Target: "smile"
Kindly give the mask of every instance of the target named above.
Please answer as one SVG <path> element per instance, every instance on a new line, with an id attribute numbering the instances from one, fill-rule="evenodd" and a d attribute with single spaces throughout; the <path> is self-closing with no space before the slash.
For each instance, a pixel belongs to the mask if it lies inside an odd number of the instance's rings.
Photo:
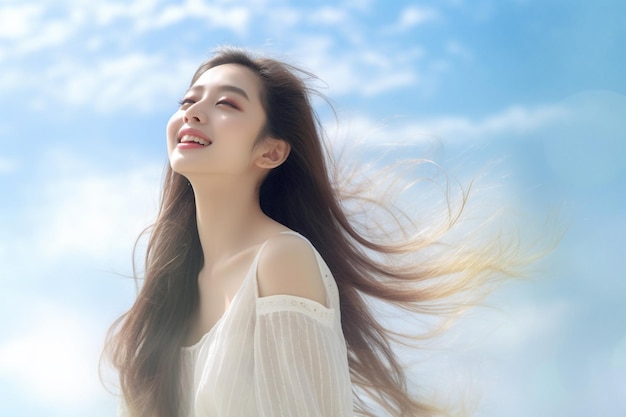
<path id="1" fill-rule="evenodd" d="M 186 143 L 195 143 L 204 146 L 208 146 L 212 143 L 210 140 L 191 135 L 185 135 L 180 138 L 179 143 L 183 144 Z"/>
<path id="2" fill-rule="evenodd" d="M 197 129 L 185 127 L 178 132 L 178 142 L 179 146 L 181 145 L 185 148 L 205 147 L 211 145 L 212 143 L 211 139 L 203 132 Z"/>

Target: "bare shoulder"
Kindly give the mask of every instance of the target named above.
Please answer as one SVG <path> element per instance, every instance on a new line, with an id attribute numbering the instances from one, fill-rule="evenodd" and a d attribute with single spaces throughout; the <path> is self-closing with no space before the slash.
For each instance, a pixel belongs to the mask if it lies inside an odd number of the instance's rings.
<path id="1" fill-rule="evenodd" d="M 297 296 L 310 299 L 326 306 L 326 292 L 314 250 L 305 240 L 300 237 L 288 234 L 281 234 L 268 240 L 260 256 L 257 273 L 257 278 L 260 297 L 282 294 Z"/>

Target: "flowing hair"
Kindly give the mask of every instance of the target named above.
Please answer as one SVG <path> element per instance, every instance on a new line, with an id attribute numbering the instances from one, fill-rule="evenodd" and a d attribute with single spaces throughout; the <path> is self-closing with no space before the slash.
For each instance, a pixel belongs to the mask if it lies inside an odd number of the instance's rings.
<path id="1" fill-rule="evenodd" d="M 311 91 L 304 80 L 313 75 L 277 60 L 256 57 L 242 50 L 228 48 L 220 50 L 195 72 L 191 85 L 209 68 L 224 64 L 238 64 L 252 70 L 261 81 L 261 100 L 267 116 L 264 134 L 285 140 L 292 148 L 287 160 L 268 174 L 260 188 L 260 206 L 268 216 L 309 239 L 327 263 L 336 281 L 340 298 L 342 327 L 347 346 L 350 372 L 355 398 L 355 411 L 358 415 L 374 417 L 371 400 L 392 416 L 420 417 L 444 414 L 445 410 L 409 393 L 405 372 L 393 350 L 393 343 L 403 337 L 416 338 L 417 334 L 399 334 L 380 323 L 369 300 L 375 299 L 412 312 L 444 316 L 453 315 L 476 301 L 487 284 L 512 271 L 516 258 L 499 239 L 482 240 L 471 237 L 457 243 L 445 243 L 443 238 L 457 223 L 468 195 L 462 194 L 460 207 L 451 211 L 446 222 L 437 227 L 420 229 L 412 219 L 382 199 L 374 197 L 354 184 L 345 187 L 335 177 L 321 138 L 321 127 L 310 101 Z M 197 276 L 204 262 L 197 229 L 194 193 L 187 180 L 167 167 L 158 215 L 151 230 L 146 252 L 143 282 L 134 305 L 112 325 L 108 335 L 105 353 L 119 373 L 121 392 L 131 417 L 169 417 L 177 415 L 179 407 L 179 353 L 193 313 L 199 302 Z M 414 233 L 401 233 L 393 239 L 348 209 L 348 205 L 355 207 L 371 206 L 383 209 L 393 224 L 402 227 L 401 217 L 417 228 Z"/>

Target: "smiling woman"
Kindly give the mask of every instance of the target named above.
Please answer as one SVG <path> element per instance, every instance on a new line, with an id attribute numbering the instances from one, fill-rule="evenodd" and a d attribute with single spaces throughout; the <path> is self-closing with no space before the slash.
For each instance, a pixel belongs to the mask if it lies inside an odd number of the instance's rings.
<path id="1" fill-rule="evenodd" d="M 258 58 L 237 49 L 223 49 L 199 68 L 167 127 L 167 144 L 170 166 L 165 179 L 160 211 L 149 240 L 143 284 L 133 307 L 114 324 L 108 339 L 108 353 L 121 378 L 122 415 L 135 417 L 332 416 L 373 415 L 372 400 L 392 416 L 433 416 L 445 411 L 408 392 L 405 374 L 394 353 L 391 342 L 397 335 L 382 325 L 366 298 L 371 297 L 417 313 L 457 312 L 465 307 L 477 288 L 495 277 L 494 272 L 507 273 L 515 258 L 500 241 L 477 239 L 452 245 L 438 245 L 458 220 L 457 212 L 438 230 L 401 230 L 387 235 L 349 214 L 345 204 L 388 209 L 390 223 L 402 226 L 397 209 L 367 194 L 340 189 L 328 168 L 316 116 L 310 102 L 310 91 L 298 75 L 309 75 L 274 59 Z M 452 301 L 462 293 L 465 303 Z M 383 236 L 404 236 L 393 241 Z"/>
<path id="2" fill-rule="evenodd" d="M 281 145 L 283 157 L 287 156 L 288 147 L 285 141 L 273 141 L 269 138 L 263 138 L 262 144 L 258 137 L 262 132 L 266 117 L 260 95 L 260 83 L 253 71 L 234 64 L 226 64 L 209 69 L 200 76 L 183 97 L 179 110 L 171 117 L 167 128 L 168 148 L 172 169 L 186 177 L 191 183 L 200 181 L 204 185 L 194 185 L 193 189 L 209 191 L 213 186 L 223 186 L 224 177 L 217 183 L 211 173 L 248 174 L 248 168 L 253 168 L 257 164 L 258 174 L 280 164 L 283 160 L 278 160 L 270 166 L 266 165 L 268 161 L 261 155 L 269 144 Z M 255 189 L 260 179 L 252 174 L 246 182 Z M 255 162 L 249 158 L 263 158 Z M 235 180 L 240 181 L 243 177 L 237 176 Z M 236 181 L 232 186 L 241 186 Z M 249 154 L 253 147 L 255 154 Z M 258 142 L 262 146 L 252 146 Z"/>

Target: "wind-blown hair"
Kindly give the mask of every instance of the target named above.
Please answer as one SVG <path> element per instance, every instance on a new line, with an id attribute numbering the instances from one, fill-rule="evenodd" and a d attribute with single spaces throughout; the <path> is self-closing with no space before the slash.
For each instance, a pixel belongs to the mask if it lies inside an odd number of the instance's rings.
<path id="1" fill-rule="evenodd" d="M 261 99 L 267 118 L 263 136 L 283 139 L 290 145 L 291 151 L 286 161 L 267 175 L 259 190 L 261 208 L 268 216 L 308 238 L 326 261 L 336 281 L 340 297 L 342 326 L 347 345 L 350 372 L 355 394 L 355 413 L 365 416 L 375 416 L 367 402 L 372 400 L 393 416 L 412 417 L 437 415 L 441 410 L 409 393 L 405 373 L 393 350 L 393 342 L 400 336 L 379 322 L 368 298 L 373 298 L 412 312 L 433 314 L 454 313 L 467 306 L 454 300 L 456 295 L 473 293 L 498 274 L 507 273 L 512 259 L 496 242 L 467 241 L 472 244 L 438 245 L 441 239 L 457 220 L 456 214 L 440 230 L 411 233 L 399 241 L 386 241 L 372 228 L 356 226 L 364 222 L 349 214 L 345 204 L 368 204 L 387 208 L 387 202 L 339 188 L 329 169 L 321 136 L 321 127 L 310 101 L 311 92 L 303 79 L 312 75 L 273 59 L 258 58 L 238 49 L 222 49 L 199 67 L 192 80 L 191 85 L 208 69 L 223 64 L 239 64 L 253 71 L 261 82 Z M 106 353 L 119 374 L 124 401 L 132 417 L 171 417 L 177 415 L 179 404 L 179 353 L 189 326 L 192 313 L 198 306 L 197 276 L 203 265 L 203 254 L 198 236 L 194 193 L 187 180 L 168 167 L 164 182 L 159 213 L 148 240 L 143 283 L 133 307 L 115 322 L 108 335 Z M 392 209 L 389 213 L 392 222 L 396 221 Z"/>

